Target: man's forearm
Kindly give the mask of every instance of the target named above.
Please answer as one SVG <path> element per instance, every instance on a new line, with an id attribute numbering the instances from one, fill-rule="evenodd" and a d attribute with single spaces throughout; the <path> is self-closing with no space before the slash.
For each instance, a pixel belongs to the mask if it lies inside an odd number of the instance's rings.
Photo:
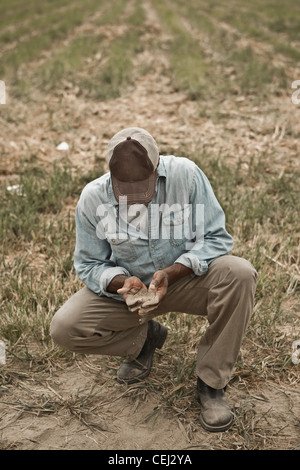
<path id="1" fill-rule="evenodd" d="M 125 281 L 128 277 L 124 275 L 118 275 L 114 277 L 110 283 L 107 288 L 107 291 L 112 293 L 116 293 L 118 289 L 122 288 L 124 284 Z"/>
<path id="2" fill-rule="evenodd" d="M 168 283 L 169 285 L 176 281 L 177 280 L 183 277 L 193 273 L 193 270 L 179 263 L 175 263 L 169 267 L 162 270 L 162 271 L 166 272 L 166 273 L 168 277 Z"/>

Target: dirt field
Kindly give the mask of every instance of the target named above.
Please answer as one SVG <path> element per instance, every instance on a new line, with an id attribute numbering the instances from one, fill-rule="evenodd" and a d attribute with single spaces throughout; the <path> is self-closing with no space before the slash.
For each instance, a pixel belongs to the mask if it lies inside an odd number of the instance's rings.
<path id="1" fill-rule="evenodd" d="M 67 158 L 75 172 L 85 174 L 106 171 L 104 156 L 109 137 L 122 128 L 134 125 L 145 128 L 156 138 L 163 153 L 199 155 L 200 159 L 218 156 L 231 169 L 238 163 L 241 174 L 246 174 L 253 161 L 262 161 L 266 172 L 277 178 L 286 171 L 299 175 L 299 106 L 291 102 L 291 83 L 300 77 L 299 63 L 277 46 L 285 41 L 299 50 L 300 38 L 288 39 L 285 32 L 273 31 L 269 43 L 263 35 L 252 35 L 201 5 L 195 9 L 222 35 L 234 42 L 237 53 L 251 47 L 266 65 L 271 59 L 276 71 L 284 69 L 286 85 L 279 88 L 280 75 L 271 74 L 274 79 L 263 94 L 248 93 L 237 79 L 240 70 L 234 64 L 225 63 L 220 50 L 206 29 L 197 28 L 189 15 L 180 15 L 185 3 L 161 2 L 175 12 L 180 29 L 167 24 L 157 2 L 149 0 L 141 2 L 144 18 L 141 26 L 128 22 L 139 2 L 128 0 L 117 21 L 97 22 L 108 9 L 108 2 L 103 2 L 81 22 L 18 68 L 18 78 L 24 81 L 25 94 L 19 97 L 6 78 L 8 104 L 0 108 L 0 177 L 3 186 L 16 184 L 23 165 L 33 165 L 43 171 Z M 228 387 L 228 396 L 236 417 L 234 427 L 225 433 L 209 434 L 199 425 L 194 376 L 183 366 L 194 363 L 195 344 L 187 343 L 176 329 L 179 324 L 173 317 L 164 319 L 170 330 L 166 347 L 156 354 L 153 371 L 145 383 L 126 387 L 114 381 L 120 359 L 59 354 L 48 338 L 48 347 L 42 346 L 46 333 L 41 333 L 41 339 L 30 345 L 20 333 L 14 344 L 8 336 L 7 361 L 0 369 L 0 450 L 37 450 L 175 450 L 300 449 L 300 405 L 299 364 L 291 363 L 292 341 L 300 339 L 299 318 L 299 226 L 294 220 L 292 231 L 298 238 L 298 247 L 290 249 L 289 262 L 280 258 L 281 248 L 266 253 L 265 262 L 270 263 L 274 279 L 281 273 L 289 278 L 290 290 L 280 307 L 285 320 L 278 325 L 272 342 L 249 334 L 245 339 L 241 353 L 241 360 Z M 95 69 L 104 69 L 108 62 L 108 52 L 118 38 L 125 38 L 130 31 L 138 32 L 138 48 L 131 50 L 132 65 L 129 81 L 115 95 L 99 98 L 86 94 L 80 83 L 91 83 Z M 205 82 L 200 96 L 177 81 L 170 47 L 179 30 L 201 45 Z M 78 83 L 71 80 L 67 72 L 57 79 L 57 86 L 47 88 L 51 59 L 60 49 L 87 35 L 101 38 L 101 50 L 91 46 L 77 71 Z M 43 272 L 52 262 L 54 275 L 51 281 L 55 292 L 55 260 L 33 239 L 17 242 L 11 250 L 3 245 L 4 266 L 13 266 L 13 260 L 26 255 L 37 282 L 43 280 Z M 48 297 L 51 306 L 48 323 L 58 304 L 81 285 L 73 272 L 66 280 L 58 301 Z M 38 16 L 35 28 L 25 32 L 27 17 L 5 27 L 12 35 L 14 28 L 23 27 L 24 31 L 21 42 L 40 34 Z M 243 248 L 242 232 L 235 231 L 237 250 L 244 256 L 257 246 L 255 237 Z M 77 199 L 70 196 L 65 199 L 61 214 L 73 213 Z M 183 319 L 180 324 L 184 331 L 203 331 L 205 324 L 189 326 L 189 319 Z M 257 192 L 266 183 L 253 179 L 249 173 L 249 185 Z M 15 48 L 16 41 L 1 44 L 3 57 Z M 22 299 L 20 292 L 17 298 L 11 293 L 11 303 L 20 306 Z M 62 142 L 68 143 L 70 149 L 62 152 L 56 148 Z M 220 92 L 221 77 L 228 85 L 228 92 Z M 256 314 L 264 303 L 262 294 L 257 300 Z M 43 244 L 51 243 L 52 234 L 44 234 Z M 267 241 L 276 246 L 276 230 Z M 0 306 L 5 313 L 7 293 L 2 298 Z M 45 302 L 38 312 L 43 315 L 48 306 Z M 256 239 L 263 237 L 264 229 L 262 225 Z M 181 357 L 184 352 L 190 358 L 188 363 Z M 59 7 L 63 16 L 67 3 Z M 255 362 L 256 353 L 261 359 L 258 366 Z M 45 66 L 45 77 L 39 72 Z M 3 267 L 3 278 L 9 276 Z"/>

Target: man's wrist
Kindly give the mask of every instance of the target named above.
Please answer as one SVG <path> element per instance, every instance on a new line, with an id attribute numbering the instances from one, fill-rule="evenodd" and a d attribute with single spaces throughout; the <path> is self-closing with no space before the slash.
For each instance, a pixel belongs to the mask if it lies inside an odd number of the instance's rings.
<path id="1" fill-rule="evenodd" d="M 116 275 L 111 281 L 107 287 L 107 291 L 111 293 L 116 293 L 118 289 L 122 288 L 124 284 L 124 283 L 129 276 L 123 275 Z"/>

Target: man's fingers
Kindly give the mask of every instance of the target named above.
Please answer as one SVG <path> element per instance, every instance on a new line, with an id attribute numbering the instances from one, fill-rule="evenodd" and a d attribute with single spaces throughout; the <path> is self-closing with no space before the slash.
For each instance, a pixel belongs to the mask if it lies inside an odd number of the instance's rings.
<path id="1" fill-rule="evenodd" d="M 134 313 L 138 312 L 140 309 L 141 308 L 140 305 L 137 305 L 133 306 L 128 306 L 131 312 Z"/>
<path id="2" fill-rule="evenodd" d="M 118 292 L 116 293 L 125 294 L 125 293 L 127 294 L 136 295 L 141 289 L 141 287 L 132 286 L 128 287 L 124 287 L 124 286 L 116 291 Z"/>
<path id="3" fill-rule="evenodd" d="M 128 293 L 129 292 L 129 288 L 123 287 L 119 289 L 118 288 L 117 293 L 122 294 Z"/>
<path id="4" fill-rule="evenodd" d="M 159 282 L 155 280 L 151 281 L 151 282 L 149 286 L 149 290 L 156 290 L 159 284 Z"/>
<path id="5" fill-rule="evenodd" d="M 156 290 L 159 285 L 160 285 L 163 280 L 164 277 L 162 276 L 157 277 L 159 276 L 157 276 L 154 280 L 153 278 L 149 285 L 149 290 Z"/>

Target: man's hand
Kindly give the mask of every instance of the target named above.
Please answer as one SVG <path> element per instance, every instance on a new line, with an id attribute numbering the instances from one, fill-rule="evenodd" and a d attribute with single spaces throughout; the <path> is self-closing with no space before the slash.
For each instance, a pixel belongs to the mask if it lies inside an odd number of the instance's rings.
<path id="1" fill-rule="evenodd" d="M 123 286 L 117 290 L 118 293 L 123 295 L 125 302 L 132 312 L 137 313 L 140 315 L 145 315 L 156 308 L 166 293 L 167 285 L 166 276 L 162 271 L 158 271 L 154 276 L 148 289 L 139 278 L 133 276 L 126 279 Z"/>
<path id="2" fill-rule="evenodd" d="M 122 287 L 117 290 L 117 293 L 122 294 L 125 301 L 132 311 L 134 312 L 140 308 L 143 301 L 142 294 L 140 297 L 138 294 L 148 290 L 147 289 L 143 282 L 139 278 L 135 276 L 131 276 L 126 279 Z"/>
<path id="3" fill-rule="evenodd" d="M 154 273 L 153 278 L 149 286 L 149 291 L 154 291 L 156 294 L 158 299 L 158 303 L 160 303 L 167 293 L 168 285 L 168 276 L 167 272 L 163 270 L 159 270 Z"/>
<path id="4" fill-rule="evenodd" d="M 183 277 L 192 273 L 192 270 L 178 263 L 176 263 L 171 266 L 162 270 L 156 271 L 153 276 L 153 278 L 149 286 L 149 291 L 153 290 L 157 293 L 160 303 L 167 293 L 168 286 L 177 280 Z"/>
<path id="5" fill-rule="evenodd" d="M 192 270 L 180 264 L 175 264 L 162 270 L 159 270 L 154 273 L 153 278 L 148 289 L 140 279 L 135 276 L 128 277 L 123 280 L 123 276 L 116 276 L 116 281 L 113 280 L 111 284 L 121 282 L 123 283 L 122 287 L 117 289 L 117 293 L 122 294 L 126 303 L 132 312 L 136 312 L 140 315 L 146 314 L 155 309 L 159 305 L 166 295 L 169 285 L 178 279 L 192 273 Z"/>

